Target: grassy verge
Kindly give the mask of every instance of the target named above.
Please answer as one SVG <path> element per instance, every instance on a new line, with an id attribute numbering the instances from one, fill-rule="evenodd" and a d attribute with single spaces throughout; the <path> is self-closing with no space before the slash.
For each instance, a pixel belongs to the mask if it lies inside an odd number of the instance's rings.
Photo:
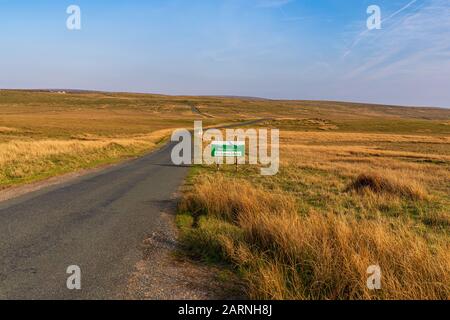
<path id="1" fill-rule="evenodd" d="M 450 218 L 448 136 L 424 136 L 397 134 L 372 134 L 284 130 L 281 139 L 281 171 L 275 177 L 261 177 L 256 167 L 242 166 L 237 174 L 232 167 L 225 166 L 221 172 L 216 172 L 213 167 L 201 166 L 193 169 L 180 205 L 177 219 L 185 252 L 206 262 L 223 265 L 234 270 L 245 281 L 247 297 L 256 299 L 450 299 Z M 372 291 L 367 288 L 367 268 L 378 264 L 382 271 L 382 290 Z"/>
<path id="2" fill-rule="evenodd" d="M 165 142 L 170 132 L 166 130 L 160 130 L 147 135 L 111 138 L 90 136 L 84 139 L 59 140 L 51 139 L 26 141 L 20 140 L 13 140 L 0 144 L 0 189 L 41 180 L 77 170 L 93 168 L 101 165 L 110 164 L 126 159 L 136 157 L 152 150 Z"/>

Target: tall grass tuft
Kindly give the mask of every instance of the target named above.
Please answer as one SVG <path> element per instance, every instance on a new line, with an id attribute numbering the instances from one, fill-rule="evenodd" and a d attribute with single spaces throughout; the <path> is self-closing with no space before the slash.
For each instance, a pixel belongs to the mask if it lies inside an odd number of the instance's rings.
<path id="1" fill-rule="evenodd" d="M 361 174 L 347 187 L 347 191 L 353 190 L 362 193 L 368 191 L 379 194 L 393 195 L 406 198 L 413 200 L 422 200 L 427 198 L 427 194 L 423 187 L 416 182 L 410 179 L 404 179 L 394 176 L 389 176 L 378 173 L 368 173 L 366 174 Z"/>
<path id="2" fill-rule="evenodd" d="M 246 279 L 249 297 L 256 299 L 450 299 L 450 249 L 448 243 L 436 244 L 431 248 L 424 238 L 414 232 L 408 222 L 382 218 L 361 221 L 354 217 L 335 214 L 323 214 L 312 211 L 306 216 L 297 213 L 295 198 L 262 189 L 247 182 L 224 178 L 205 178 L 186 196 L 181 204 L 181 210 L 195 213 L 200 222 L 184 232 L 191 248 L 210 247 L 201 254 L 220 252 L 219 256 L 239 269 Z M 367 268 L 372 265 L 380 265 L 382 272 L 382 290 L 372 291 L 367 288 Z"/>

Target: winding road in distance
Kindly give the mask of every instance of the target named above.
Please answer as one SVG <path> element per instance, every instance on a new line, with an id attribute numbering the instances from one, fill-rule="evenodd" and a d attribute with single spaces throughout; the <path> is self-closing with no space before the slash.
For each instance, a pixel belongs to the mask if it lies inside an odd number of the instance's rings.
<path id="1" fill-rule="evenodd" d="M 134 266 L 142 257 L 141 242 L 158 229 L 162 212 L 173 208 L 175 200 L 174 196 L 187 174 L 189 168 L 185 166 L 173 166 L 170 157 L 174 142 L 170 142 L 159 150 L 135 160 L 130 161 L 54 186 L 49 187 L 0 203 L 0 299 L 119 299 L 126 288 L 128 278 Z M 68 290 L 66 284 L 69 275 L 65 272 L 70 265 L 77 265 L 81 268 L 82 290 Z M 240 126 L 256 123 L 263 120 L 239 123 Z"/>

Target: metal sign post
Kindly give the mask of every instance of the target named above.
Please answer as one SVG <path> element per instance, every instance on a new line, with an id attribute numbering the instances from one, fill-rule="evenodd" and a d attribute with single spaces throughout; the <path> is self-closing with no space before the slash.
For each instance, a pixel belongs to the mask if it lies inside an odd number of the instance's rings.
<path id="1" fill-rule="evenodd" d="M 235 158 L 236 172 L 238 169 L 238 157 L 245 157 L 245 141 L 215 141 L 210 145 L 212 146 L 211 151 L 211 157 L 223 157 L 227 158 L 231 157 Z M 217 163 L 217 170 L 221 169 L 220 168 L 219 163 Z"/>

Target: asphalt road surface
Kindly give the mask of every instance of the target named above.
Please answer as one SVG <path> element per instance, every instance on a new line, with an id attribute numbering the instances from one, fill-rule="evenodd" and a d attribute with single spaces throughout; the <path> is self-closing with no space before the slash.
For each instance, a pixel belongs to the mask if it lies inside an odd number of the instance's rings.
<path id="1" fill-rule="evenodd" d="M 170 154 L 174 143 L 170 143 L 158 151 L 143 157 L 75 180 L 68 183 L 45 189 L 14 199 L 0 203 L 0 299 L 118 299 L 125 288 L 128 274 L 142 255 L 140 244 L 158 225 L 161 212 L 173 205 L 173 195 L 177 190 L 187 173 L 188 168 L 171 165 Z M 68 290 L 66 284 L 67 279 L 70 275 L 66 273 L 69 265 L 78 265 L 81 269 L 81 290 Z"/>
<path id="2" fill-rule="evenodd" d="M 127 279 L 135 264 L 142 256 L 141 243 L 157 229 L 161 219 L 161 212 L 173 207 L 174 203 L 173 196 L 183 181 L 189 169 L 185 166 L 173 166 L 170 157 L 171 151 L 175 143 L 169 143 L 165 147 L 146 156 L 55 186 L 49 187 L 0 203 L 0 299 L 118 299 L 125 290 Z M 81 290 L 67 290 L 66 280 L 70 275 L 65 272 L 70 265 L 78 265 L 81 269 Z M 250 121 L 239 125 L 250 125 L 263 120 Z"/>

